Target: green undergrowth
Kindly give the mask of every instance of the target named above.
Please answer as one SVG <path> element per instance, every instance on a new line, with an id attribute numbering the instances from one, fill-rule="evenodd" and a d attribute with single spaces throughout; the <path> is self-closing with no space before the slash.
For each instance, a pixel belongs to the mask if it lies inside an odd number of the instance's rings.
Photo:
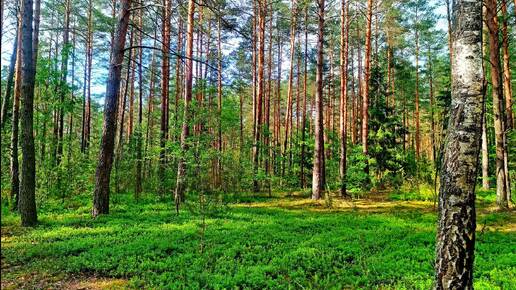
<path id="1" fill-rule="evenodd" d="M 2 204 L 2 278 L 21 288 L 20 276 L 108 277 L 126 279 L 130 288 L 176 288 L 309 289 L 340 289 L 344 288 L 385 289 L 428 289 L 432 288 L 436 216 L 432 210 L 412 209 L 368 212 L 359 210 L 345 211 L 326 210 L 322 203 L 313 204 L 310 208 L 290 209 L 274 205 L 276 201 L 303 197 L 280 197 L 276 192 L 273 198 L 247 195 L 240 198 L 232 196 L 230 203 L 207 217 L 204 237 L 201 230 L 201 218 L 196 212 L 183 209 L 178 216 L 173 213 L 170 201 L 158 201 L 150 195 L 136 202 L 128 195 L 114 196 L 111 214 L 94 219 L 90 218 L 89 196 L 52 201 L 40 208 L 39 225 L 33 229 L 19 228 L 19 216 L 8 212 L 7 205 Z M 475 258 L 475 289 L 509 289 L 516 284 L 516 236 L 514 231 L 503 229 L 514 228 L 514 216 L 510 213 L 483 214 L 479 222 L 479 228 Z M 253 202 L 268 201 L 269 206 L 252 206 Z"/>

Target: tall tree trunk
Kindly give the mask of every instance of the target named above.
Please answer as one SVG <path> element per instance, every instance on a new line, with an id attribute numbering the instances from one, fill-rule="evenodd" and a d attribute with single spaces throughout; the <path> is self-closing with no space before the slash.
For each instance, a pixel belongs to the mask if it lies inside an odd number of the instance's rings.
<path id="1" fill-rule="evenodd" d="M 493 104 L 493 112 L 495 135 L 496 157 L 496 169 L 497 191 L 497 203 L 500 208 L 504 209 L 508 208 L 508 198 L 507 177 L 504 160 L 506 148 L 505 137 L 505 123 L 502 86 L 501 77 L 502 72 L 500 62 L 499 29 L 497 17 L 497 0 L 486 0 L 487 25 L 489 32 L 490 63 L 491 65 L 491 77 Z"/>
<path id="2" fill-rule="evenodd" d="M 339 125 L 340 135 L 340 165 L 339 169 L 341 186 L 340 184 L 340 190 L 341 196 L 346 196 L 346 179 L 347 169 L 346 165 L 347 145 L 347 87 L 348 49 L 348 45 L 349 23 L 348 19 L 349 1 L 341 0 L 341 33 L 340 44 L 341 48 L 340 55 L 340 74 L 341 79 L 340 90 L 340 121 Z"/>
<path id="3" fill-rule="evenodd" d="M 453 14 L 453 47 L 457 49 L 453 53 L 453 68 L 452 102 L 447 136 L 441 172 L 441 184 L 439 196 L 439 211 L 435 268 L 436 280 L 436 289 L 473 289 L 473 266 L 476 222 L 475 217 L 475 184 L 481 135 L 481 121 L 483 110 L 482 53 L 481 55 L 482 1 L 460 1 L 454 1 Z"/>
<path id="4" fill-rule="evenodd" d="M 313 163 L 312 190 L 312 199 L 317 200 L 321 198 L 321 192 L 324 188 L 324 176 L 323 178 L 324 170 L 324 152 L 323 103 L 323 61 L 324 39 L 324 13 L 325 5 L 324 0 L 317 0 L 318 10 L 318 24 L 317 47 L 316 81 L 316 88 L 315 101 L 316 105 L 315 126 L 315 143 Z"/>
<path id="5" fill-rule="evenodd" d="M 149 76 L 149 93 L 147 101 L 147 124 L 145 141 L 144 155 L 147 158 L 148 147 L 153 145 L 153 118 L 152 114 L 154 110 L 155 77 L 155 73 L 156 61 L 155 62 L 156 54 L 156 50 L 153 50 Z M 145 168 L 144 172 L 145 176 L 148 176 L 151 166 L 152 162 L 150 157 L 145 164 Z M 156 29 L 155 32 L 154 43 L 153 47 L 156 47 Z"/>
<path id="6" fill-rule="evenodd" d="M 59 165 L 62 159 L 63 152 L 64 132 L 65 106 L 65 98 L 68 90 L 67 87 L 68 61 L 70 46 L 69 40 L 70 24 L 71 3 L 67 0 L 64 5 L 65 5 L 65 21 L 63 32 L 63 46 L 61 52 L 62 57 L 61 64 L 61 78 L 59 87 L 60 99 L 59 117 L 57 148 L 57 164 Z"/>
<path id="7" fill-rule="evenodd" d="M 222 180 L 222 60 L 221 37 L 221 17 L 219 16 L 217 20 L 217 118 L 218 122 L 217 123 L 217 140 L 218 138 L 217 147 L 218 151 L 217 164 L 217 186 L 220 187 Z"/>
<path id="8" fill-rule="evenodd" d="M 20 44 L 21 48 L 20 58 L 21 72 L 20 90 L 21 112 L 21 150 L 22 152 L 21 175 L 19 197 L 19 208 L 22 226 L 34 226 L 37 222 L 37 217 L 35 197 L 35 188 L 36 184 L 35 179 L 36 172 L 34 139 L 33 130 L 33 107 L 35 79 L 35 72 L 33 54 L 33 0 L 22 0 L 21 29 L 21 40 Z"/>
<path id="9" fill-rule="evenodd" d="M 178 9 L 178 18 L 179 18 L 178 22 L 177 49 L 178 55 L 176 59 L 176 82 L 175 101 L 175 105 L 174 107 L 175 111 L 174 116 L 175 126 L 179 126 L 179 101 L 181 97 L 182 91 L 182 77 L 181 73 L 182 67 L 182 60 L 180 56 L 182 54 L 183 46 L 183 19 Z M 176 139 L 176 136 L 173 137 Z"/>
<path id="10" fill-rule="evenodd" d="M 143 9 L 139 9 L 138 23 L 138 27 L 142 30 L 138 32 L 138 44 L 140 47 L 138 50 L 138 111 L 138 126 L 136 131 L 137 133 L 137 154 L 136 169 L 135 192 L 135 199 L 138 199 L 142 191 L 142 166 L 143 162 L 142 158 L 143 128 L 143 75 L 142 67 L 143 59 L 143 51 L 142 44 L 143 40 Z"/>
<path id="11" fill-rule="evenodd" d="M 11 143 L 11 160 L 10 164 L 11 176 L 11 209 L 17 210 L 18 208 L 20 185 L 19 176 L 19 156 L 18 151 L 19 141 L 19 112 L 21 89 L 21 48 L 20 44 L 22 39 L 21 33 L 17 33 L 14 46 L 18 49 L 14 52 L 17 56 L 13 58 L 16 60 L 15 71 L 15 76 L 14 93 L 12 109 L 12 120 Z M 21 21 L 19 21 L 17 30 L 21 31 Z M 21 11 L 19 14 L 21 20 Z"/>
<path id="12" fill-rule="evenodd" d="M 453 62 L 453 41 L 452 36 L 453 38 L 452 31 L 452 22 L 451 13 L 450 0 L 445 0 L 447 14 L 447 18 L 448 38 L 448 44 L 450 60 L 450 64 L 454 63 Z M 451 72 L 450 78 L 454 77 L 453 76 L 453 67 L 451 64 L 450 68 Z"/>
<path id="13" fill-rule="evenodd" d="M 420 136 L 420 121 L 419 98 L 419 32 L 418 23 L 419 19 L 418 10 L 418 6 L 416 5 L 414 25 L 415 25 L 415 110 L 414 114 L 415 120 L 415 148 L 416 157 L 419 158 L 420 156 L 420 143 L 421 145 Z"/>
<path id="14" fill-rule="evenodd" d="M 505 99 L 506 129 L 509 130 L 515 127 L 512 105 L 512 95 L 511 74 L 510 59 L 509 44 L 508 25 L 507 0 L 502 0 L 501 6 L 502 18 L 502 41 L 503 63 L 503 88 Z"/>
<path id="15" fill-rule="evenodd" d="M 188 5 L 188 24 L 187 28 L 186 51 L 185 74 L 184 99 L 184 106 L 183 121 L 181 135 L 181 147 L 182 153 L 179 160 L 178 165 L 177 180 L 174 197 L 177 214 L 179 210 L 179 204 L 184 198 L 186 167 L 186 159 L 185 154 L 187 153 L 188 147 L 187 139 L 189 135 L 190 109 L 189 106 L 192 99 L 192 85 L 193 63 L 192 59 L 193 53 L 193 34 L 194 24 L 195 4 L 194 0 L 189 0 Z"/>
<path id="16" fill-rule="evenodd" d="M 257 179 L 259 164 L 260 147 L 262 126 L 262 104 L 264 97 L 264 64 L 265 60 L 264 56 L 265 44 L 265 22 L 267 5 L 265 0 L 258 0 L 258 29 L 257 33 L 258 49 L 257 60 L 258 64 L 257 71 L 257 85 L 256 108 L 256 129 L 253 150 L 253 167 L 254 171 L 253 186 L 255 192 L 260 191 L 259 183 Z"/>
<path id="17" fill-rule="evenodd" d="M 104 112 L 104 123 L 100 146 L 99 159 L 95 176 L 95 187 L 93 197 L 93 205 L 92 216 L 96 217 L 101 214 L 109 214 L 109 185 L 113 159 L 115 137 L 116 133 L 118 101 L 118 95 L 120 86 L 121 72 L 124 54 L 125 42 L 129 24 L 131 0 L 120 0 L 120 13 L 114 40 L 111 52 L 112 57 L 110 62 L 108 78 L 107 82 Z"/>
<path id="18" fill-rule="evenodd" d="M 489 166 L 488 145 L 486 117 L 485 114 L 482 120 L 482 150 L 481 148 L 482 156 L 482 188 L 486 190 L 490 189 L 489 174 Z"/>
<path id="19" fill-rule="evenodd" d="M 287 154 L 289 146 L 289 139 L 292 121 L 292 115 L 293 107 L 292 109 L 293 87 L 293 83 L 295 48 L 296 28 L 297 0 L 292 0 L 292 13 L 291 17 L 290 38 L 290 61 L 288 82 L 286 111 L 285 122 L 285 126 L 283 150 L 283 160 L 287 159 Z M 285 165 L 283 165 L 282 174 L 284 174 L 285 169 Z"/>
<path id="20" fill-rule="evenodd" d="M 351 49 L 351 58 L 350 56 L 351 64 L 351 97 L 351 117 L 350 122 L 351 138 L 351 142 L 354 146 L 356 143 L 356 125 L 357 111 L 356 113 L 357 107 L 357 95 L 355 89 L 355 75 L 354 58 L 353 49 Z"/>
<path id="21" fill-rule="evenodd" d="M 368 0 L 368 7 L 366 19 L 367 22 L 366 27 L 365 54 L 365 67 L 363 87 L 362 108 L 362 139 L 363 151 L 364 155 L 368 156 L 368 127 L 369 111 L 368 113 L 369 105 L 369 87 L 371 68 L 371 28 L 373 5 L 373 0 Z M 366 165 L 366 172 L 368 172 L 368 165 Z"/>
<path id="22" fill-rule="evenodd" d="M 159 178 L 160 186 L 159 190 L 162 197 L 165 195 L 165 182 L 166 160 L 166 142 L 168 138 L 168 113 L 169 91 L 169 82 L 170 66 L 169 61 L 170 39 L 170 30 L 171 8 L 171 0 L 164 0 L 165 2 L 163 12 L 164 16 L 162 26 L 162 61 L 161 78 L 162 76 L 161 85 L 161 119 L 160 128 L 161 132 L 160 139 L 160 161 Z"/>
<path id="23" fill-rule="evenodd" d="M 306 181 L 304 169 L 305 159 L 306 143 L 305 145 L 306 137 L 306 129 L 307 107 L 307 89 L 308 91 L 307 82 L 307 74 L 308 52 L 308 5 L 306 5 L 304 13 L 304 31 L 305 35 L 304 44 L 304 51 L 303 55 L 304 57 L 303 65 L 304 63 L 303 80 L 303 106 L 302 111 L 301 140 L 302 138 L 301 147 L 301 163 L 300 167 L 301 187 L 304 188 L 306 187 Z"/>
<path id="24" fill-rule="evenodd" d="M 93 18 L 92 14 L 93 6 L 93 0 L 88 0 L 88 24 L 86 42 L 86 69 L 85 73 L 86 75 L 85 79 L 87 83 L 86 86 L 86 91 L 83 122 L 83 131 L 81 143 L 81 150 L 84 154 L 89 147 L 90 140 L 91 118 L 91 78 L 93 47 Z"/>

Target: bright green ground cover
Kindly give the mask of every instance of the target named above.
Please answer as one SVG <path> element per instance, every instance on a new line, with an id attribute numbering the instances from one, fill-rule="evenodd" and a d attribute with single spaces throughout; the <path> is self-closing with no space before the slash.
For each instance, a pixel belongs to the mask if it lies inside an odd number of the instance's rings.
<path id="1" fill-rule="evenodd" d="M 115 197 L 112 214 L 92 220 L 89 215 L 89 195 L 65 201 L 64 207 L 59 200 L 40 209 L 40 225 L 32 230 L 18 227 L 19 217 L 8 212 L 6 204 L 2 205 L 2 288 L 37 287 L 67 287 L 65 281 L 106 277 L 123 282 L 99 284 L 95 287 L 150 288 L 185 288 L 322 289 L 361 288 L 430 289 L 432 284 L 436 218 L 431 201 L 406 200 L 412 195 L 404 195 L 401 202 L 394 193 L 387 201 L 369 200 L 343 201 L 334 199 L 330 209 L 325 202 L 315 203 L 300 197 L 257 198 L 248 196 L 231 199 L 232 203 L 207 218 L 204 253 L 200 253 L 200 216 L 184 209 L 179 216 L 173 214 L 169 202 L 159 202 L 150 197 L 135 203 L 129 195 Z M 475 265 L 475 289 L 514 289 L 516 282 L 516 225 L 514 213 L 499 213 L 491 211 L 493 192 L 479 193 L 480 204 Z"/>

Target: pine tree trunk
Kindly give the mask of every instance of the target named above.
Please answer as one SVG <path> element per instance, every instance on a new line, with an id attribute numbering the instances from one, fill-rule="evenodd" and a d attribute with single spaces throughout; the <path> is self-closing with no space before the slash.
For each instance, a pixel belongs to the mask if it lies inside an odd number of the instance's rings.
<path id="1" fill-rule="evenodd" d="M 435 268 L 436 278 L 436 289 L 473 289 L 473 266 L 476 222 L 475 217 L 475 184 L 481 135 L 481 122 L 483 110 L 482 56 L 481 52 L 482 6 L 481 1 L 454 1 L 453 14 L 453 48 L 453 71 L 452 100 L 448 130 L 441 171 L 441 184 L 439 196 L 439 211 Z"/>
<path id="2" fill-rule="evenodd" d="M 142 151 L 143 139 L 142 141 L 143 133 L 143 91 L 143 73 L 142 69 L 143 55 L 143 48 L 141 48 L 143 40 L 143 35 L 142 31 L 138 31 L 138 44 L 140 47 L 138 50 L 138 111 L 138 126 L 136 131 L 137 133 L 137 152 L 136 169 L 135 192 L 135 199 L 138 199 L 142 191 L 142 168 L 143 160 Z M 144 29 L 143 24 L 143 9 L 139 9 L 138 23 L 138 27 L 142 30 Z"/>
<path id="3" fill-rule="evenodd" d="M 420 121 L 419 98 L 419 39 L 418 16 L 419 18 L 418 12 L 418 8 L 416 5 L 415 18 L 415 65 L 415 109 L 414 113 L 415 117 L 415 149 L 416 157 L 419 158 L 420 156 L 421 139 L 420 134 Z"/>
<path id="4" fill-rule="evenodd" d="M 371 28 L 373 5 L 373 0 L 368 0 L 368 7 L 366 19 L 367 24 L 366 25 L 365 60 L 365 67 L 363 87 L 362 106 L 362 141 L 363 151 L 364 155 L 368 156 L 368 135 L 369 103 L 369 85 L 371 69 L 371 60 L 370 62 L 371 54 Z M 368 164 L 366 167 L 366 172 L 368 172 Z"/>
<path id="5" fill-rule="evenodd" d="M 185 78 L 184 95 L 184 106 L 183 121 L 181 135 L 181 147 L 182 153 L 178 163 L 177 182 L 174 197 L 177 214 L 179 210 L 179 204 L 184 198 L 186 167 L 186 159 L 185 155 L 188 149 L 188 145 L 187 140 L 189 136 L 190 108 L 189 108 L 192 97 L 192 87 L 193 65 L 192 57 L 193 55 L 193 34 L 194 24 L 195 4 L 194 0 L 189 0 L 188 5 L 188 20 L 186 44 Z"/>
<path id="6" fill-rule="evenodd" d="M 264 56 L 265 44 L 265 31 L 266 5 L 266 0 L 258 0 L 258 26 L 257 39 L 258 43 L 257 47 L 258 49 L 257 60 L 258 64 L 257 69 L 257 84 L 256 107 L 256 129 L 253 148 L 253 165 L 254 172 L 253 187 L 255 192 L 259 192 L 260 188 L 257 178 L 259 166 L 260 147 L 262 126 L 262 104 L 264 97 L 264 64 L 265 60 Z"/>
<path id="7" fill-rule="evenodd" d="M 163 10 L 162 37 L 162 57 L 161 80 L 161 111 L 160 132 L 161 130 L 160 139 L 160 162 L 159 177 L 160 189 L 159 187 L 160 196 L 163 197 L 166 191 L 165 184 L 166 158 L 166 142 L 168 138 L 168 113 L 169 91 L 169 83 L 170 65 L 169 61 L 170 39 L 171 2 L 171 0 L 164 0 L 165 2 Z"/>
<path id="8" fill-rule="evenodd" d="M 347 168 L 346 164 L 347 146 L 347 88 L 348 48 L 349 20 L 348 21 L 349 1 L 341 0 L 341 34 L 340 43 L 341 47 L 340 56 L 340 72 L 341 76 L 340 93 L 340 121 L 339 125 L 340 135 L 340 165 L 339 169 L 340 177 L 340 192 L 341 196 L 346 196 L 346 180 Z"/>
<path id="9" fill-rule="evenodd" d="M 306 133 L 307 103 L 307 89 L 308 91 L 307 82 L 307 74 L 308 52 L 308 7 L 309 6 L 305 7 L 304 30 L 305 34 L 304 47 L 304 55 L 303 53 L 304 58 L 303 85 L 303 100 L 301 134 L 302 141 L 301 144 L 301 164 L 300 169 L 301 187 L 304 188 L 306 187 L 306 181 L 304 169 L 305 159 L 306 143 L 305 145 L 306 139 Z"/>
<path id="10" fill-rule="evenodd" d="M 221 17 L 219 16 L 217 20 L 217 118 L 218 122 L 217 123 L 217 140 L 218 138 L 217 147 L 218 151 L 217 166 L 217 186 L 220 187 L 222 182 L 222 119 L 222 60 L 221 37 Z"/>
<path id="11" fill-rule="evenodd" d="M 324 21 L 325 23 L 324 15 L 325 5 L 324 0 L 317 0 L 318 12 L 318 24 L 317 47 L 316 79 L 316 85 L 315 104 L 316 108 L 315 123 L 315 143 L 313 163 L 312 190 L 312 199 L 316 200 L 320 199 L 324 186 L 324 149 L 323 106 L 323 61 L 324 39 Z"/>
<path id="12" fill-rule="evenodd" d="M 505 124 L 502 83 L 501 80 L 502 72 L 500 62 L 499 29 L 497 17 L 497 0 L 486 0 L 487 25 L 489 33 L 490 62 L 491 66 L 491 77 L 493 104 L 493 114 L 495 134 L 496 158 L 497 203 L 500 208 L 504 209 L 508 208 L 508 199 L 507 176 L 505 168 L 505 153 L 506 149 L 505 136 Z"/>
<path id="13" fill-rule="evenodd" d="M 512 90 L 511 77 L 510 56 L 509 47 L 508 22 L 507 4 L 506 1 L 508 0 L 502 0 L 501 10 L 502 14 L 502 41 L 503 63 L 503 86 L 505 101 L 506 129 L 509 130 L 515 127 L 514 117 L 513 113 L 512 104 Z"/>
<path id="14" fill-rule="evenodd" d="M 95 187 L 93 197 L 93 203 L 92 216 L 96 217 L 101 214 L 109 214 L 109 187 L 113 158 L 117 121 L 118 95 L 120 86 L 122 63 L 123 63 L 125 42 L 129 24 L 131 0 L 120 0 L 120 13 L 114 40 L 111 50 L 112 57 L 110 63 L 106 91 L 104 111 L 104 123 L 100 146 L 99 159 L 95 176 Z"/>
<path id="15" fill-rule="evenodd" d="M 11 209 L 17 210 L 18 208 L 20 185 L 19 174 L 19 156 L 18 152 L 19 140 L 18 142 L 19 134 L 19 109 L 20 105 L 21 83 L 21 47 L 20 45 L 22 37 L 21 33 L 17 35 L 14 46 L 18 49 L 14 52 L 17 56 L 13 59 L 16 59 L 15 72 L 16 78 L 15 76 L 14 92 L 12 110 L 12 120 L 11 143 L 11 160 L 10 164 L 11 176 Z M 20 21 L 17 30 L 21 31 L 21 23 Z"/>
<path id="16" fill-rule="evenodd" d="M 22 0 L 21 29 L 21 40 L 20 44 L 21 48 L 20 59 L 21 63 L 20 100 L 22 105 L 20 113 L 21 137 L 21 148 L 22 154 L 20 186 L 18 207 L 21 215 L 21 220 L 22 226 L 34 226 L 37 222 L 37 217 L 35 197 L 36 176 L 35 151 L 33 128 L 33 120 L 35 73 L 33 54 L 33 0 Z"/>
<path id="17" fill-rule="evenodd" d="M 65 15 L 63 34 L 63 46 L 61 52 L 62 59 L 61 62 L 61 78 L 59 86 L 59 90 L 60 100 L 58 132 L 57 149 L 57 161 L 58 166 L 61 163 L 63 152 L 64 135 L 65 103 L 65 99 L 67 92 L 67 83 L 68 65 L 68 61 L 70 45 L 69 41 L 70 21 L 71 3 L 67 0 L 64 5 Z"/>

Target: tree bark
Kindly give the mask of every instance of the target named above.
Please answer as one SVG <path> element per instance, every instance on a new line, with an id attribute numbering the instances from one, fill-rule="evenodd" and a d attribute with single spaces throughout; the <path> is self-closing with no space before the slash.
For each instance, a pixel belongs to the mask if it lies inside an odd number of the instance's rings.
<path id="1" fill-rule="evenodd" d="M 482 55 L 481 53 L 482 5 L 481 1 L 460 1 L 454 1 L 453 14 L 453 68 L 452 100 L 448 130 L 441 171 L 441 184 L 439 196 L 439 210 L 436 255 L 435 271 L 436 277 L 436 289 L 473 289 L 473 266 L 476 222 L 475 217 L 475 184 L 481 135 L 481 122 L 483 111 Z"/>
<path id="2" fill-rule="evenodd" d="M 21 48 L 20 58 L 21 70 L 20 93 L 21 107 L 21 150 L 22 152 L 21 175 L 19 197 L 19 208 L 22 226 L 34 226 L 37 222 L 37 215 L 35 197 L 35 188 L 36 184 L 35 179 L 36 172 L 34 139 L 33 130 L 33 107 L 35 79 L 35 70 L 33 60 L 33 0 L 22 0 L 21 29 L 21 40 L 20 44 Z"/>
<path id="3" fill-rule="evenodd" d="M 217 147 L 218 152 L 217 163 L 217 186 L 220 187 L 222 180 L 222 119 L 222 60 L 221 37 L 221 17 L 219 16 L 217 20 L 217 121 L 218 119 L 217 126 L 217 140 L 218 138 Z"/>
<path id="4" fill-rule="evenodd" d="M 306 187 L 306 181 L 304 169 L 306 145 L 305 143 L 306 139 L 306 129 L 307 107 L 307 74 L 308 52 L 308 4 L 305 8 L 304 27 L 305 38 L 304 43 L 304 51 L 303 55 L 304 57 L 303 86 L 303 102 L 301 128 L 301 140 L 302 138 L 301 147 L 301 160 L 300 171 L 301 187 L 304 188 Z"/>
<path id="5" fill-rule="evenodd" d="M 164 0 L 163 16 L 162 31 L 162 59 L 161 78 L 162 76 L 161 85 L 161 111 L 160 132 L 161 130 L 160 139 L 160 161 L 159 178 L 160 186 L 159 191 L 162 198 L 165 194 L 165 182 L 166 160 L 166 142 L 168 138 L 168 113 L 169 91 L 169 83 L 170 65 L 169 61 L 170 39 L 171 2 L 171 0 Z"/>
<path id="6" fill-rule="evenodd" d="M 114 40 L 111 50 L 112 57 L 110 63 L 106 91 L 104 114 L 104 122 L 99 155 L 99 160 L 96 171 L 95 178 L 95 187 L 93 197 L 93 205 L 92 216 L 96 217 L 101 214 L 109 214 L 109 185 L 112 166 L 117 122 L 118 96 L 120 86 L 121 72 L 123 60 L 125 43 L 129 23 L 131 0 L 120 0 L 120 13 Z"/>
<path id="7" fill-rule="evenodd" d="M 347 168 L 346 164 L 347 150 L 347 85 L 348 77 L 347 79 L 348 57 L 348 45 L 349 23 L 348 19 L 349 5 L 349 0 L 341 0 L 341 33 L 340 44 L 341 48 L 340 53 L 340 74 L 341 79 L 340 90 L 340 120 L 339 124 L 340 138 L 340 165 L 339 169 L 340 177 L 340 192 L 341 196 L 346 196 L 346 180 Z"/>
<path id="8" fill-rule="evenodd" d="M 421 144 L 420 137 L 420 121 L 419 98 L 419 29 L 418 24 L 419 26 L 418 4 L 416 4 L 415 13 L 414 26 L 415 24 L 415 110 L 414 114 L 415 120 L 415 149 L 416 157 L 419 158 L 420 156 L 420 148 Z"/>
<path id="9" fill-rule="evenodd" d="M 501 6 L 502 18 L 502 41 L 503 63 L 503 89 L 505 100 L 506 129 L 509 130 L 515 127 L 512 105 L 512 93 L 511 74 L 510 59 L 509 44 L 508 25 L 507 0 L 502 0 Z"/>
<path id="10" fill-rule="evenodd" d="M 369 86 L 371 67 L 371 28 L 373 5 L 373 0 L 368 0 L 368 7 L 366 19 L 367 25 L 366 23 L 365 56 L 365 67 L 363 87 L 362 106 L 362 139 L 363 151 L 364 155 L 368 156 L 368 123 L 369 115 L 368 111 L 369 107 Z M 368 173 L 368 165 L 366 165 L 366 170 Z M 366 160 L 366 164 L 368 163 Z"/>
<path id="11" fill-rule="evenodd" d="M 189 136 L 190 108 L 189 108 L 192 98 L 192 86 L 193 64 L 192 58 L 193 54 L 193 34 L 194 24 L 195 4 L 194 0 L 189 0 L 188 5 L 188 24 L 187 29 L 186 50 L 185 73 L 184 100 L 184 107 L 182 128 L 180 141 L 182 154 L 181 155 L 178 164 L 177 180 L 174 197 L 177 214 L 179 211 L 179 204 L 184 198 L 186 167 L 186 156 L 188 148 L 188 144 L 187 139 Z"/>
<path id="12" fill-rule="evenodd" d="M 264 56 L 265 44 L 265 32 L 266 4 L 266 0 L 258 0 L 258 26 L 257 39 L 258 43 L 257 48 L 258 52 L 257 57 L 258 66 L 257 67 L 257 83 L 256 106 L 256 129 L 253 148 L 253 167 L 254 171 L 253 186 L 255 192 L 259 192 L 260 188 L 259 183 L 257 178 L 259 166 L 260 147 L 262 126 L 262 104 L 264 97 L 264 64 L 265 60 Z"/>
<path id="13" fill-rule="evenodd" d="M 495 136 L 496 158 L 497 203 L 500 208 L 504 209 L 508 208 L 508 194 L 509 190 L 506 185 L 508 184 L 505 164 L 505 153 L 506 149 L 505 136 L 505 124 L 502 83 L 501 80 L 502 72 L 500 62 L 499 29 L 497 14 L 497 0 L 486 0 L 487 25 L 489 33 L 490 62 L 491 66 L 491 76 L 493 107 L 493 113 Z"/>
<path id="14" fill-rule="evenodd" d="M 138 32 L 138 43 L 140 47 L 138 50 L 138 126 L 136 131 L 137 145 L 136 175 L 135 186 L 135 199 L 139 198 L 142 191 L 142 170 L 143 158 L 142 154 L 143 136 L 143 73 L 142 69 L 143 63 L 143 51 L 142 44 L 143 40 L 143 9 L 139 9 L 138 24 L 139 29 L 142 30 Z"/>
<path id="15" fill-rule="evenodd" d="M 19 158 L 18 154 L 19 138 L 19 112 L 21 88 L 21 46 L 20 46 L 22 35 L 18 32 L 14 47 L 18 49 L 14 52 L 17 56 L 13 58 L 16 60 L 15 71 L 16 79 L 15 77 L 14 92 L 12 111 L 12 120 L 11 143 L 11 160 L 10 164 L 11 174 L 11 209 L 17 210 L 18 208 L 20 185 L 19 174 Z M 21 31 L 21 22 L 20 20 L 17 30 Z"/>
<path id="16" fill-rule="evenodd" d="M 58 165 L 61 163 L 63 153 L 64 133 L 65 105 L 65 98 L 68 90 L 67 85 L 68 65 L 68 61 L 70 46 L 69 40 L 70 24 L 70 19 L 71 5 L 69 0 L 66 0 L 64 6 L 65 14 L 63 34 L 63 44 L 61 52 L 62 59 L 61 62 L 61 78 L 59 86 L 60 104 L 58 120 L 58 131 L 57 150 L 56 161 Z"/>
<path id="17" fill-rule="evenodd" d="M 324 28 L 325 18 L 324 20 L 325 5 L 324 0 L 317 0 L 318 10 L 318 25 L 317 46 L 316 85 L 315 103 L 316 108 L 315 123 L 315 143 L 313 163 L 312 188 L 312 199 L 316 200 L 320 199 L 324 186 L 324 152 L 323 103 L 323 70 L 324 36 Z"/>

